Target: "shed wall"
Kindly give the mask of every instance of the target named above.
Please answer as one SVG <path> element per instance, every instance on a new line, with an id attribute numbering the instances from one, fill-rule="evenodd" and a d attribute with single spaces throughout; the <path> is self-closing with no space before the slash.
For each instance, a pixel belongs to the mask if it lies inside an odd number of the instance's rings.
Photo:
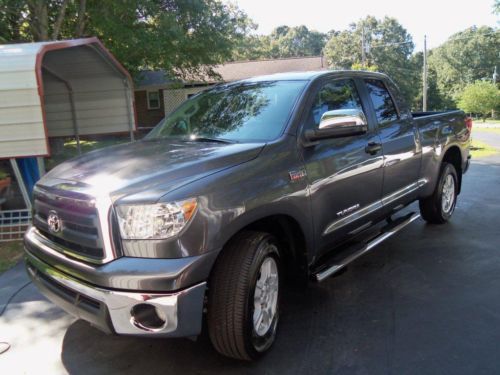
<path id="1" fill-rule="evenodd" d="M 35 72 L 34 71 L 34 56 L 12 46 L 0 46 L 0 158 L 14 157 L 32 155 L 42 155 L 46 153 L 46 144 L 43 121 L 43 117 Z"/>

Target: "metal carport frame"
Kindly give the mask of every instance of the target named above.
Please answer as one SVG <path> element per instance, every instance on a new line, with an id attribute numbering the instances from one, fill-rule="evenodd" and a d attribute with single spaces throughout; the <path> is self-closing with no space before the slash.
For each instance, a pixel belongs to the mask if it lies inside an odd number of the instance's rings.
<path id="1" fill-rule="evenodd" d="M 0 159 L 10 159 L 12 167 L 20 186 L 26 205 L 31 206 L 28 193 L 15 158 L 37 157 L 40 171 L 43 175 L 43 157 L 50 156 L 49 137 L 62 137 L 75 136 L 80 150 L 80 136 L 119 133 L 129 133 L 132 140 L 136 129 L 136 121 L 133 97 L 133 82 L 128 72 L 103 45 L 96 37 L 76 40 L 0 45 Z"/>

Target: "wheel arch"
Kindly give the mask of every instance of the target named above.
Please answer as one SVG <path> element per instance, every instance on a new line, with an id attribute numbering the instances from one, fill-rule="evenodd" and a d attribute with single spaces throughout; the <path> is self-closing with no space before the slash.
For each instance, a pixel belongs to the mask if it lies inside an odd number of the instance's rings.
<path id="1" fill-rule="evenodd" d="M 236 226 L 233 225 L 231 233 L 226 239 L 222 247 L 221 253 L 224 252 L 227 244 L 240 233 L 244 231 L 254 231 L 265 232 L 273 235 L 278 239 L 282 253 L 282 259 L 287 275 L 306 279 L 308 275 L 308 240 L 306 231 L 298 220 L 290 214 L 282 213 L 273 214 L 257 217 L 245 221 Z"/>
<path id="2" fill-rule="evenodd" d="M 454 166 L 457 173 L 458 181 L 458 195 L 461 191 L 462 181 L 462 173 L 463 175 L 462 166 L 462 155 L 459 147 L 455 145 L 451 145 L 445 152 L 442 159 L 442 163 L 446 162 L 451 164 Z"/>

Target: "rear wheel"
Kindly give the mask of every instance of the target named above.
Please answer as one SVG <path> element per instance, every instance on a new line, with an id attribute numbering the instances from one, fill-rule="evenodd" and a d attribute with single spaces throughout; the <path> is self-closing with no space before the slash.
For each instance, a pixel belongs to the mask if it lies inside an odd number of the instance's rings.
<path id="1" fill-rule="evenodd" d="M 441 166 L 439 181 L 434 192 L 431 196 L 420 200 L 420 211 L 423 219 L 430 223 L 439 224 L 447 222 L 451 217 L 455 209 L 458 191 L 458 179 L 455 167 L 449 163 L 443 163 Z"/>
<path id="2" fill-rule="evenodd" d="M 245 231 L 236 236 L 225 248 L 217 261 L 210 280 L 208 300 L 208 310 L 207 319 L 210 338 L 216 350 L 222 354 L 232 358 L 248 360 L 254 359 L 265 353 L 271 347 L 275 340 L 279 317 L 280 273 L 280 257 L 277 240 L 271 235 L 266 233 L 250 231 Z"/>

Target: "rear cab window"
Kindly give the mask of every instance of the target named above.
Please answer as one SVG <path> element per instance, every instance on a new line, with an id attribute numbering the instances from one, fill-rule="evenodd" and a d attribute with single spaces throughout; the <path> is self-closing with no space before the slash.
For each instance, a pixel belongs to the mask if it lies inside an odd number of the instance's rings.
<path id="1" fill-rule="evenodd" d="M 374 111 L 376 115 L 377 121 L 379 125 L 383 125 L 394 121 L 399 119 L 398 111 L 392 98 L 388 90 L 383 81 L 375 79 L 365 79 L 364 81 L 373 106 Z"/>

